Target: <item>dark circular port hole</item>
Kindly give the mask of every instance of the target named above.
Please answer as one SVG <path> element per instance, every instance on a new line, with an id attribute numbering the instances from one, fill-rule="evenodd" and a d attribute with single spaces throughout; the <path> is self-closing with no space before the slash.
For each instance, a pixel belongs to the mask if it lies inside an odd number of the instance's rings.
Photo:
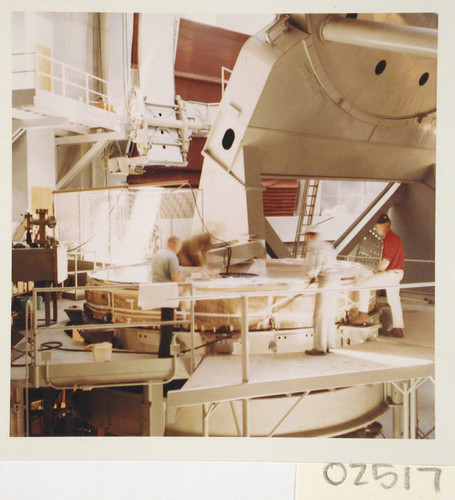
<path id="1" fill-rule="evenodd" d="M 223 148 L 227 150 L 231 148 L 235 138 L 235 134 L 233 130 L 231 129 L 227 129 L 224 135 L 222 140 L 222 144 Z"/>
<path id="2" fill-rule="evenodd" d="M 424 72 L 426 73 L 423 73 L 419 80 L 419 85 L 422 86 L 428 81 L 429 77 L 429 73 L 428 72 Z"/>
<path id="3" fill-rule="evenodd" d="M 346 16 L 346 18 L 356 19 L 358 16 L 358 14 L 356 13 L 348 13 Z"/>
<path id="4" fill-rule="evenodd" d="M 380 60 L 376 66 L 375 71 L 376 75 L 378 75 L 382 73 L 385 69 L 386 65 L 386 61 L 385 60 Z"/>

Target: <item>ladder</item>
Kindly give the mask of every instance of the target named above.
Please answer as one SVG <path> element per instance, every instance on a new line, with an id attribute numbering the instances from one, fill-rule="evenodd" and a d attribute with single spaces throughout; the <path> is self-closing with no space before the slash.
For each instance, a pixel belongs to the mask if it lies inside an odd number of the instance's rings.
<path id="1" fill-rule="evenodd" d="M 300 257 L 304 257 L 305 253 L 305 248 L 304 241 L 301 240 L 305 233 L 308 226 L 312 224 L 318 189 L 319 184 L 319 180 L 313 179 L 307 179 L 303 188 L 296 233 L 293 250 L 293 257 L 297 258 L 300 252 Z"/>

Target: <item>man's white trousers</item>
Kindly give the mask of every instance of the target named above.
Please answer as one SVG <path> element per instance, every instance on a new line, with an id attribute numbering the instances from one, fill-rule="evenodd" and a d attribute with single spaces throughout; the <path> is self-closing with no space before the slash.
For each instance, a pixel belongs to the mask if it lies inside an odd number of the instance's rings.
<path id="1" fill-rule="evenodd" d="M 314 341 L 313 348 L 317 350 L 326 352 L 330 348 L 335 347 L 336 337 L 336 329 L 335 320 L 338 301 L 338 296 L 339 292 L 335 291 L 326 291 L 322 293 L 317 293 L 316 298 L 313 321 L 314 327 Z M 337 288 L 339 285 L 339 277 L 335 274 L 328 274 L 326 275 L 320 274 L 318 278 L 318 289 L 331 288 Z"/>
<path id="2" fill-rule="evenodd" d="M 400 295 L 400 291 L 399 287 L 387 288 L 391 285 L 399 285 L 403 277 L 403 270 L 391 270 L 377 273 L 361 281 L 362 286 L 373 286 L 379 289 L 386 289 L 387 301 L 391 308 L 392 320 L 393 328 L 404 328 L 403 314 L 402 309 Z M 368 313 L 370 295 L 371 290 L 359 290 L 359 311 Z"/>

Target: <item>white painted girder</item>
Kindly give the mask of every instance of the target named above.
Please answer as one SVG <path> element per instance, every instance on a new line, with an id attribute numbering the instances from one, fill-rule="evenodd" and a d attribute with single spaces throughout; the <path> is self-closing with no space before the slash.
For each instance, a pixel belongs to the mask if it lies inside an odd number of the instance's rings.
<path id="1" fill-rule="evenodd" d="M 107 146 L 110 141 L 106 139 L 96 142 L 71 168 L 56 184 L 56 190 L 59 190 L 66 186 L 74 177 L 82 171 L 84 167 L 88 164 Z"/>
<path id="2" fill-rule="evenodd" d="M 127 137 L 124 132 L 104 132 L 106 133 L 101 133 L 80 135 L 63 137 L 55 139 L 55 144 L 59 145 L 78 144 L 88 142 L 97 142 L 103 140 L 113 141 L 118 140 L 125 140 Z"/>

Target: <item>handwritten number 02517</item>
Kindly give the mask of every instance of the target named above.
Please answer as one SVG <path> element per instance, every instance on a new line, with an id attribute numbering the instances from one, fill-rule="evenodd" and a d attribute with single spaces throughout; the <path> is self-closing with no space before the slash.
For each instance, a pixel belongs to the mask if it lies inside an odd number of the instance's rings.
<path id="1" fill-rule="evenodd" d="M 390 489 L 396 486 L 400 476 L 394 465 L 388 464 L 372 464 L 371 467 L 373 480 L 378 481 L 382 488 L 386 489 Z M 345 465 L 341 463 L 329 463 L 324 467 L 323 476 L 328 483 L 334 486 L 339 486 L 348 478 L 348 471 Z M 352 483 L 356 486 L 362 486 L 370 483 L 364 476 L 367 469 L 367 464 L 357 463 L 348 464 L 351 469 L 357 469 L 357 473 Z M 441 469 L 434 467 L 418 467 L 416 471 L 423 472 L 434 472 L 434 488 L 436 492 L 440 492 L 440 485 Z M 405 465 L 403 473 L 403 485 L 404 489 L 409 490 L 411 486 L 411 468 Z"/>

